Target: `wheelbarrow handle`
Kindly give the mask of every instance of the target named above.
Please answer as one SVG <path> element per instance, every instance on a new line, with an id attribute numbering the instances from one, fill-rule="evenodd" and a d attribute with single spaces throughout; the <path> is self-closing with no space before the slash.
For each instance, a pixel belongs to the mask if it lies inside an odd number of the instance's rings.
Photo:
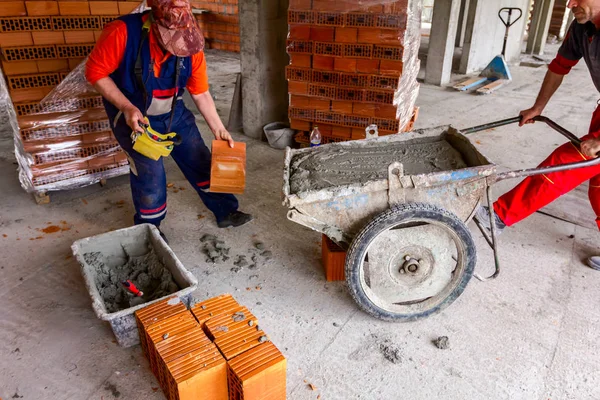
<path id="1" fill-rule="evenodd" d="M 570 142 L 579 147 L 581 143 L 580 139 L 568 130 L 546 117 L 541 115 L 533 118 L 533 120 L 539 122 L 543 122 L 567 138 Z M 516 117 L 510 118 L 489 123 L 476 126 L 470 128 L 462 129 L 461 133 L 465 134 L 469 134 L 506 125 L 519 122 L 522 120 L 522 116 L 518 116 Z"/>

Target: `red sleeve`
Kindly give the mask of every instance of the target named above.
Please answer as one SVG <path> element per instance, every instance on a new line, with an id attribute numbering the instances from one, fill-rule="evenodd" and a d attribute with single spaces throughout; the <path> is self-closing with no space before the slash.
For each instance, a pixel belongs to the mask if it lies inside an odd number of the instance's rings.
<path id="1" fill-rule="evenodd" d="M 200 94 L 206 92 L 209 88 L 206 63 L 205 57 L 203 51 L 192 56 L 191 60 L 192 64 L 192 71 L 187 83 L 187 87 L 188 91 L 192 94 Z"/>
<path id="2" fill-rule="evenodd" d="M 572 67 L 576 65 L 579 60 L 571 60 L 566 58 L 559 54 L 557 54 L 556 58 L 550 63 L 548 67 L 550 71 L 561 75 L 565 75 L 569 73 Z"/>
<path id="3" fill-rule="evenodd" d="M 106 25 L 94 48 L 87 59 L 85 74 L 89 83 L 93 85 L 99 80 L 108 76 L 118 68 L 124 55 L 127 41 L 127 27 L 123 21 L 117 20 Z"/>

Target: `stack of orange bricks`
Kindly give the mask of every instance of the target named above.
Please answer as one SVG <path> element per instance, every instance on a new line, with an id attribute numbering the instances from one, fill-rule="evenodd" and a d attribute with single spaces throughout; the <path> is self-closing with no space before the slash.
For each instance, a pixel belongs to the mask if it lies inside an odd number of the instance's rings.
<path id="1" fill-rule="evenodd" d="M 359 1 L 290 0 L 288 15 L 289 30 L 287 49 L 291 61 L 286 71 L 290 96 L 289 116 L 292 129 L 302 131 L 295 139 L 301 143 L 308 143 L 310 130 L 318 124 L 324 143 L 365 138 L 365 127 L 376 123 L 381 135 L 398 133 L 400 129 L 393 100 L 403 68 L 402 58 L 403 50 L 400 38 L 404 36 L 407 19 L 407 0 L 393 1 L 378 5 L 361 6 Z M 403 129 L 412 129 L 412 123 Z"/>
<path id="2" fill-rule="evenodd" d="M 191 3 L 194 8 L 206 10 L 209 12 L 196 15 L 196 18 L 203 31 L 207 48 L 236 52 L 240 52 L 239 19 L 238 0 L 206 0 L 202 1 L 192 1 Z"/>
<path id="3" fill-rule="evenodd" d="M 231 295 L 223 295 L 196 304 L 189 310 L 181 303 L 171 299 L 156 303 L 135 312 L 142 348 L 149 361 L 152 370 L 169 400 L 203 399 L 210 400 L 277 400 L 286 398 L 286 359 L 270 341 L 264 331 L 260 329 L 257 318 L 245 307 L 239 305 Z"/>
<path id="4" fill-rule="evenodd" d="M 2 1 L 0 8 L 0 45 L 2 56 L 2 70 L 7 77 L 10 94 L 19 114 L 26 113 L 33 103 L 40 100 L 46 95 L 73 69 L 82 62 L 91 51 L 105 24 L 119 16 L 130 12 L 138 6 L 139 0 L 126 1 Z"/>
<path id="5" fill-rule="evenodd" d="M 111 176 L 126 172 L 127 160 L 113 136 L 100 97 L 93 94 L 79 97 L 70 93 L 67 99 L 40 107 L 40 101 L 58 85 L 68 73 L 81 63 L 90 52 L 106 24 L 121 15 L 131 13 L 139 4 L 139 0 L 123 1 L 1 1 L 0 6 L 0 40 L 1 66 L 18 119 L 20 147 L 23 152 L 19 161 L 35 191 L 43 192 L 55 186 L 65 188 L 82 185 L 88 175 Z"/>

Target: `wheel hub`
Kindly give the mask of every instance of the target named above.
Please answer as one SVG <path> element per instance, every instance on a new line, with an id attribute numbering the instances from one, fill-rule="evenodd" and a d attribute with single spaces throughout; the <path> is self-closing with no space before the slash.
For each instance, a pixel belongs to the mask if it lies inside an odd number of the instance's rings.
<path id="1" fill-rule="evenodd" d="M 455 250 L 454 242 L 450 236 L 434 224 L 390 230 L 382 233 L 371 243 L 368 252 L 371 289 L 380 297 L 391 303 L 398 303 L 419 301 L 435 295 L 445 287 L 451 279 L 451 274 L 456 265 L 453 257 Z"/>

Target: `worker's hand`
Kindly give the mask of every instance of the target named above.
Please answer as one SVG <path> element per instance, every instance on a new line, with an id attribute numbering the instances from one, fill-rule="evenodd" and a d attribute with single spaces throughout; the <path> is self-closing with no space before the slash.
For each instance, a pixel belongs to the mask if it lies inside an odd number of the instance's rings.
<path id="1" fill-rule="evenodd" d="M 519 121 L 519 126 L 523 126 L 524 124 L 528 124 L 536 122 L 532 119 L 535 117 L 541 115 L 542 111 L 544 111 L 538 108 L 534 106 L 534 107 L 524 110 L 521 111 L 519 115 L 522 117 L 520 123 Z"/>
<path id="2" fill-rule="evenodd" d="M 213 132 L 216 140 L 223 140 L 228 141 L 230 147 L 234 149 L 234 141 L 230 134 L 225 128 L 217 130 Z"/>
<path id="3" fill-rule="evenodd" d="M 143 133 L 144 131 L 142 127 L 141 127 L 139 123 L 144 122 L 144 117 L 140 110 L 136 106 L 130 105 L 125 107 L 122 111 L 125 117 L 126 122 L 129 127 L 131 127 L 132 131 L 137 132 Z"/>
<path id="4" fill-rule="evenodd" d="M 600 139 L 589 139 L 582 142 L 580 147 L 582 152 L 585 156 L 595 158 L 597 157 L 597 153 L 600 152 Z"/>

